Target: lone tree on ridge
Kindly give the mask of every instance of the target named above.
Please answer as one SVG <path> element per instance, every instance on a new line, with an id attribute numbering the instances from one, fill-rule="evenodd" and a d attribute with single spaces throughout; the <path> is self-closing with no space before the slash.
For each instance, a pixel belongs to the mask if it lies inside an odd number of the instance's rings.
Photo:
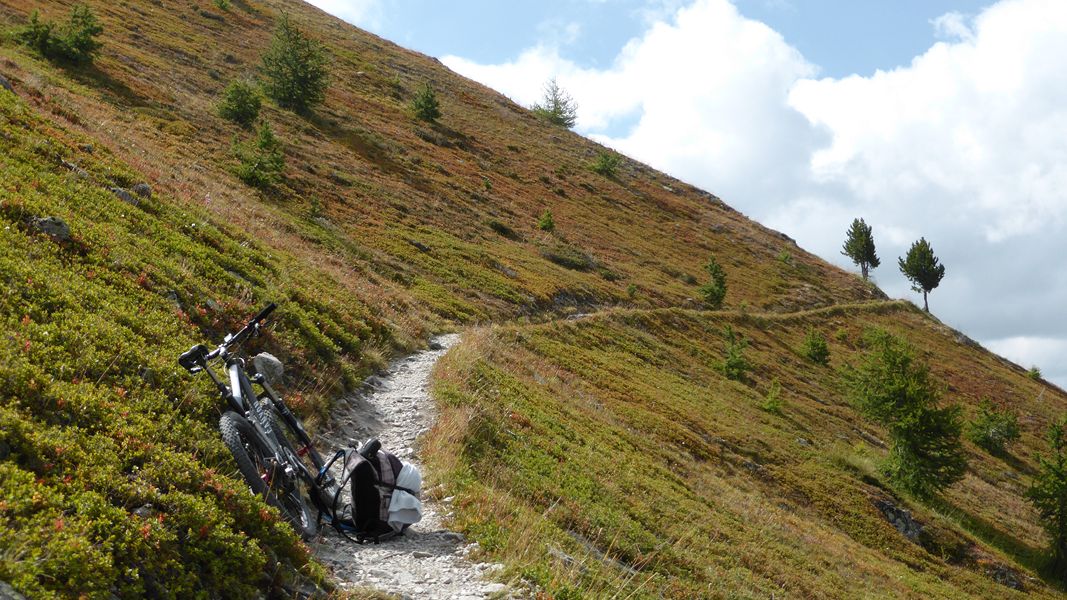
<path id="1" fill-rule="evenodd" d="M 869 268 L 876 268 L 880 265 L 880 261 L 876 253 L 871 226 L 867 225 L 862 218 L 858 218 L 853 221 L 847 234 L 847 238 L 843 247 L 842 254 L 851 258 L 854 263 L 860 267 L 863 279 L 868 280 Z"/>
<path id="2" fill-rule="evenodd" d="M 905 257 L 898 258 L 898 265 L 901 271 L 912 283 L 912 289 L 917 292 L 922 292 L 924 300 L 924 310 L 929 313 L 927 294 L 937 287 L 945 274 L 945 268 L 939 261 L 930 245 L 923 237 L 919 240 L 914 242 Z"/>
<path id="3" fill-rule="evenodd" d="M 555 125 L 571 128 L 576 123 L 577 106 L 572 97 L 558 85 L 556 79 L 552 78 L 546 83 L 542 102 L 534 104 L 531 108 L 535 115 Z"/>

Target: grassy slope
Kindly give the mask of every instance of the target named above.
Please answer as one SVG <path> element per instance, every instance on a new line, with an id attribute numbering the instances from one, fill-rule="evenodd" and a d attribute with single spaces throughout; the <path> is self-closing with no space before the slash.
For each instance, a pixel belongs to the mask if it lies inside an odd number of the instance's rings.
<path id="1" fill-rule="evenodd" d="M 730 277 L 729 307 L 782 311 L 869 299 L 879 293 L 699 191 L 627 159 L 613 179 L 587 170 L 600 148 L 568 131 L 547 127 L 511 102 L 423 57 L 341 23 L 302 3 L 235 0 L 229 12 L 204 1 L 117 2 L 89 1 L 105 24 L 104 50 L 93 68 L 60 68 L 36 58 L 0 33 L 0 71 L 16 84 L 18 99 L 0 90 L 3 314 L 0 427 L 0 576 L 37 595 L 115 592 L 123 596 L 202 589 L 238 598 L 268 584 L 255 576 L 276 559 L 314 577 L 318 572 L 293 536 L 240 491 L 212 427 L 217 410 L 206 389 L 173 368 L 176 353 L 231 326 L 267 299 L 282 299 L 282 321 L 266 347 L 285 358 L 293 373 L 291 396 L 309 418 L 392 351 L 414 347 L 431 331 L 480 321 L 534 318 L 616 304 L 646 309 L 693 305 L 708 254 L 714 252 Z M 898 541 L 858 498 L 866 490 L 838 464 L 863 464 L 847 443 L 835 456 L 800 447 L 780 420 L 749 409 L 767 381 L 741 387 L 717 381 L 706 365 L 719 340 L 700 328 L 727 317 L 666 312 L 629 313 L 661 335 L 636 334 L 617 317 L 496 333 L 467 352 L 488 352 L 489 362 L 457 363 L 444 397 L 477 406 L 472 430 L 459 431 L 456 407 L 434 455 L 440 466 L 470 456 L 501 490 L 499 505 L 472 500 L 460 509 L 461 519 L 485 544 L 552 586 L 600 586 L 619 577 L 617 568 L 593 561 L 584 580 L 543 560 L 546 539 L 577 556 L 597 546 L 638 567 L 628 586 L 658 572 L 643 588 L 683 594 L 713 579 L 720 589 L 761 593 L 781 584 L 800 593 L 855 589 L 842 563 L 812 574 L 811 551 L 822 540 L 862 549 L 883 538 L 907 563 L 954 574 L 943 588 L 911 573 L 906 578 L 930 589 L 988 590 L 988 580 L 946 567 Z M 289 146 L 285 181 L 265 194 L 248 189 L 231 175 L 230 142 L 250 135 L 213 115 L 214 102 L 228 80 L 253 74 L 279 9 L 328 46 L 333 80 L 326 104 L 303 118 L 267 106 L 263 114 Z M 630 462 L 684 441 L 702 469 L 677 461 L 678 476 L 662 472 L 679 501 L 674 526 L 643 505 L 645 491 L 663 483 L 639 481 L 624 462 L 603 465 L 613 476 L 606 487 L 580 474 L 567 481 L 566 496 L 551 477 L 584 436 Z M 1034 520 L 1013 492 L 989 484 L 980 496 L 954 496 L 960 518 L 1018 558 L 1041 543 Z M 834 398 L 829 377 L 785 365 L 779 367 L 793 425 L 827 433 L 812 403 L 801 421 L 792 394 Z M 433 82 L 445 110 L 440 125 L 417 123 L 407 108 L 412 94 L 425 81 Z M 6 0 L 0 5 L 0 27 L 22 23 L 32 8 L 62 20 L 71 3 Z M 60 246 L 31 231 L 27 218 L 60 215 L 71 224 L 74 242 Z M 682 429 L 663 413 L 665 404 L 717 389 L 716 410 L 689 410 Z M 157 194 L 136 209 L 120 202 L 105 188 L 145 180 Z M 899 563 L 863 562 L 876 590 L 896 591 Z M 582 415 L 583 437 L 571 432 L 569 389 L 602 409 Z M 530 553 L 501 546 L 503 532 L 539 527 Z M 991 377 L 952 370 L 945 377 L 972 396 Z M 764 366 L 791 360 L 786 342 L 757 343 Z M 796 564 L 784 581 L 758 564 L 766 556 L 787 556 Z M 588 270 L 567 269 L 550 258 L 562 252 L 590 257 Z M 775 485 L 747 476 L 740 455 L 766 465 Z M 536 230 L 536 217 L 547 208 L 556 216 L 557 234 Z M 692 529 L 692 517 L 712 507 L 729 516 Z M 535 450 L 517 454 L 506 439 L 523 430 Z M 470 387 L 480 376 L 497 382 L 498 399 Z M 916 316 L 892 310 L 879 318 L 906 328 Z M 502 451 L 516 471 L 486 467 L 484 461 Z M 1030 384 L 1004 370 L 999 392 Z M 1010 518 L 990 511 L 986 496 L 1011 505 Z M 968 369 L 979 368 L 950 344 L 943 351 Z M 1026 423 L 1028 449 L 1048 414 Z M 88 181 L 70 175 L 60 158 L 88 170 Z M 795 489 L 791 513 L 771 499 Z M 530 406 L 529 412 L 500 413 L 518 397 Z M 998 465 L 985 461 L 982 481 L 997 481 Z M 555 366 L 534 377 L 522 361 Z M 645 374 L 637 356 L 657 359 L 655 372 Z M 824 409 L 845 422 L 852 412 L 837 405 Z M 644 350 L 618 347 L 615 340 L 634 337 Z M 767 528 L 745 528 L 765 513 L 773 516 Z M 855 491 L 835 505 L 838 484 Z M 856 333 L 849 312 L 834 317 Z M 171 289 L 179 295 L 181 311 L 166 298 Z M 133 512 L 151 502 L 150 519 Z M 574 357 L 598 358 L 583 369 Z M 825 516 L 848 515 L 843 525 Z"/>
<path id="2" fill-rule="evenodd" d="M 636 285 L 638 305 L 675 306 L 693 299 L 709 253 L 714 251 L 729 273 L 760 275 L 736 279 L 731 301 L 756 306 L 809 306 L 868 297 L 872 290 L 775 234 L 751 222 L 708 195 L 631 161 L 624 161 L 615 180 L 588 171 L 599 147 L 568 131 L 547 126 L 507 99 L 448 71 L 437 62 L 343 24 L 309 6 L 293 2 L 234 2 L 230 11 L 220 12 L 211 3 L 170 0 L 158 3 L 90 2 L 105 23 L 105 48 L 92 71 L 55 71 L 11 48 L 5 72 L 21 81 L 37 105 L 125 156 L 153 182 L 186 203 L 202 205 L 221 218 L 258 224 L 267 243 L 328 267 L 360 300 L 401 320 L 434 321 L 426 312 L 448 319 L 474 321 L 577 305 L 628 303 L 627 286 Z M 249 134 L 211 114 L 218 95 L 229 80 L 255 74 L 261 52 L 268 46 L 274 15 L 284 7 L 297 24 L 325 43 L 331 55 L 332 84 L 325 104 L 306 118 L 268 107 L 264 114 L 289 146 L 286 181 L 268 194 L 257 194 L 229 174 L 231 139 Z M 438 126 L 415 121 L 408 106 L 414 91 L 426 80 L 436 86 L 444 114 Z M 65 4 L 7 0 L 9 19 L 19 23 L 34 5 L 48 17 L 63 18 Z M 584 271 L 565 268 L 545 258 L 561 248 L 590 256 L 596 265 Z M 536 218 L 547 208 L 555 213 L 558 235 L 537 231 Z M 785 252 L 805 270 L 785 275 L 773 258 Z M 493 220 L 516 232 L 511 240 L 488 227 Z"/>
<path id="3" fill-rule="evenodd" d="M 588 595 L 710 597 L 1015 597 L 989 575 L 1001 566 L 1016 570 L 1033 598 L 1058 594 L 1034 575 L 1046 539 L 1023 495 L 1048 423 L 1067 408 L 1064 392 L 1026 378 L 1021 370 L 976 347 L 959 342 L 957 335 L 907 304 L 875 302 L 772 317 L 676 310 L 611 312 L 576 321 L 477 331 L 439 367 L 437 393 L 447 410 L 427 450 L 457 496 L 459 521 L 492 556 L 505 559 L 518 574 L 539 582 L 560 598 L 580 590 Z M 971 467 L 965 479 L 928 506 L 896 496 L 875 468 L 884 451 L 871 441 L 885 435 L 845 405 L 839 386 L 841 366 L 857 360 L 863 327 L 882 327 L 913 342 L 932 365 L 935 376 L 949 384 L 946 400 L 963 404 L 969 418 L 982 395 L 1020 412 L 1024 438 L 1004 460 L 967 445 Z M 730 382 L 720 374 L 725 323 L 752 340 L 746 354 L 754 365 L 747 382 Z M 872 501 L 886 498 L 908 508 L 927 528 L 920 545 L 909 542 L 881 517 Z M 831 339 L 831 366 L 818 366 L 798 354 L 809 326 Z M 759 408 L 773 380 L 780 381 L 784 406 L 780 416 Z"/>

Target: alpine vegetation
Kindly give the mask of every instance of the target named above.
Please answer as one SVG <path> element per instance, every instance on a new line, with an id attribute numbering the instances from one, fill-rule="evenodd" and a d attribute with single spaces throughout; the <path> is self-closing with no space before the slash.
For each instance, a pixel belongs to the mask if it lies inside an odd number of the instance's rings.
<path id="1" fill-rule="evenodd" d="M 727 323 L 722 331 L 725 342 L 724 349 L 724 359 L 720 366 L 720 370 L 728 379 L 736 381 L 743 381 L 748 371 L 751 367 L 751 363 L 744 357 L 744 351 L 750 343 L 743 335 L 737 334 L 731 325 Z"/>
<path id="2" fill-rule="evenodd" d="M 277 183 L 281 178 L 281 174 L 284 168 L 285 158 L 281 142 L 277 138 L 268 124 L 264 122 L 260 127 L 255 140 L 251 139 L 241 143 L 234 143 L 233 152 L 239 163 L 236 169 L 236 175 L 244 182 L 252 187 L 265 188 Z"/>
<path id="3" fill-rule="evenodd" d="M 546 83 L 542 102 L 534 104 L 532 108 L 533 113 L 540 118 L 554 125 L 570 128 L 576 124 L 577 105 L 571 96 L 559 86 L 554 77 Z"/>
<path id="4" fill-rule="evenodd" d="M 68 21 L 61 27 L 50 21 L 42 22 L 38 11 L 34 10 L 27 25 L 19 34 L 19 40 L 48 59 L 66 61 L 77 64 L 91 62 L 102 45 L 96 38 L 103 32 L 103 27 L 88 6 L 79 3 L 72 8 Z"/>
<path id="5" fill-rule="evenodd" d="M 980 404 L 978 415 L 966 428 L 966 435 L 969 440 L 994 455 L 1005 453 L 1007 445 L 1020 439 L 1020 428 L 1017 415 L 1012 411 L 999 408 L 987 399 L 983 399 Z"/>
<path id="6" fill-rule="evenodd" d="M 327 57 L 322 45 L 306 37 L 291 21 L 286 13 L 279 17 L 270 47 L 262 58 L 262 72 L 265 77 L 264 92 L 281 107 L 291 109 L 297 112 L 304 112 L 323 101 L 328 84 Z"/>
<path id="7" fill-rule="evenodd" d="M 829 364 L 830 353 L 826 338 L 812 327 L 808 331 L 805 337 L 802 349 L 802 354 L 813 362 L 824 366 Z"/>
<path id="8" fill-rule="evenodd" d="M 856 218 L 852 223 L 849 230 L 841 253 L 851 259 L 856 265 L 860 267 L 863 279 L 868 281 L 870 268 L 876 268 L 880 265 L 880 261 L 876 253 L 871 226 L 867 225 L 862 218 Z"/>
<path id="9" fill-rule="evenodd" d="M 960 438 L 962 426 L 960 408 L 956 406 L 939 406 L 940 392 L 938 385 L 930 378 L 928 366 L 916 356 L 915 350 L 907 343 L 883 330 L 870 330 L 865 336 L 865 343 L 870 348 L 859 367 L 846 370 L 846 386 L 849 400 L 862 414 L 887 428 L 891 442 L 890 454 L 884 469 L 891 480 L 903 489 L 920 497 L 929 497 L 962 478 L 967 465 Z"/>
<path id="10" fill-rule="evenodd" d="M 440 106 L 433 88 L 429 83 L 425 83 L 420 89 L 412 101 L 412 109 L 417 119 L 433 123 L 441 116 Z"/>
<path id="11" fill-rule="evenodd" d="M 1026 494 L 1040 514 L 1045 528 L 1051 537 L 1051 546 L 1050 567 L 1060 581 L 1067 583 L 1067 438 L 1065 434 L 1067 420 L 1061 419 L 1050 426 L 1047 437 L 1052 455 L 1039 457 L 1040 470 Z"/>
<path id="12" fill-rule="evenodd" d="M 898 258 L 898 264 L 901 271 L 912 283 L 912 289 L 917 292 L 923 292 L 924 310 L 929 313 L 927 294 L 937 287 L 944 276 L 945 272 L 945 266 L 940 264 L 931 246 L 923 237 L 914 242 L 905 257 Z"/>
<path id="13" fill-rule="evenodd" d="M 598 174 L 609 178 L 614 177 L 621 162 L 619 155 L 611 151 L 607 152 L 599 152 L 596 159 L 589 168 L 593 171 Z"/>
<path id="14" fill-rule="evenodd" d="M 235 80 L 226 87 L 217 108 L 219 115 L 224 118 L 247 127 L 252 125 L 258 117 L 261 107 L 261 96 L 257 87 L 253 82 L 244 80 Z"/>
<path id="15" fill-rule="evenodd" d="M 706 306 L 711 309 L 716 310 L 722 306 L 727 290 L 726 276 L 725 272 L 714 256 L 710 256 L 705 268 L 709 274 L 710 279 L 708 283 L 700 286 L 699 291 Z"/>
<path id="16" fill-rule="evenodd" d="M 555 223 L 553 215 L 551 211 L 546 209 L 540 216 L 537 224 L 539 229 L 546 232 L 553 232 L 555 229 Z"/>

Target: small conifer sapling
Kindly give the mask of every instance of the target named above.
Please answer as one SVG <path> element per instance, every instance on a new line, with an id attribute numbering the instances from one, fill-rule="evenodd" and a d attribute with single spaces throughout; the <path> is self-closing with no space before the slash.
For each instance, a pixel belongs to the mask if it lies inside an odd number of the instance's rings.
<path id="1" fill-rule="evenodd" d="M 303 112 L 324 100 L 328 84 L 327 57 L 322 45 L 306 37 L 290 20 L 288 14 L 282 14 L 279 18 L 270 46 L 262 59 L 262 72 L 265 77 L 263 91 L 281 107 Z"/>
<path id="2" fill-rule="evenodd" d="M 577 105 L 571 96 L 559 86 L 556 79 L 553 78 L 546 83 L 542 102 L 534 104 L 532 108 L 533 113 L 540 118 L 554 125 L 570 128 L 576 123 Z"/>
<path id="3" fill-rule="evenodd" d="M 1063 419 L 1050 425 L 1047 437 L 1050 447 L 1051 455 L 1039 457 L 1039 471 L 1027 493 L 1027 497 L 1037 510 L 1051 539 L 1050 567 L 1061 582 L 1067 583 L 1067 436 L 1065 430 L 1067 419 Z"/>
<path id="4" fill-rule="evenodd" d="M 436 121 L 441 115 L 440 106 L 433 88 L 429 83 L 425 83 L 420 89 L 412 101 L 412 109 L 416 117 L 421 120 L 432 123 Z"/>
<path id="5" fill-rule="evenodd" d="M 727 291 L 726 273 L 721 266 L 712 255 L 705 267 L 709 275 L 709 282 L 697 288 L 706 306 L 714 310 L 721 308 Z"/>

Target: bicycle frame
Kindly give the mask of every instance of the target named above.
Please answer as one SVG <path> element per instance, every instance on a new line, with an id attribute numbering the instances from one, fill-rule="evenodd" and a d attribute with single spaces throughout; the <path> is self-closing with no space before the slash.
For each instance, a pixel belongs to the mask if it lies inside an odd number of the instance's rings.
<path id="1" fill-rule="evenodd" d="M 271 303 L 239 331 L 226 335 L 222 343 L 212 352 L 204 345 L 195 346 L 179 358 L 179 364 L 194 374 L 201 371 L 206 372 L 229 409 L 246 420 L 251 427 L 250 433 L 262 450 L 263 458 L 269 462 L 268 471 L 260 476 L 271 486 L 276 475 L 283 475 L 282 486 L 288 489 L 302 481 L 313 504 L 323 512 L 329 504 L 329 492 L 337 482 L 326 472 L 323 459 L 315 449 L 310 437 L 300 422 L 261 374 L 249 375 L 244 359 L 237 355 L 236 349 L 248 338 L 259 333 L 261 324 L 276 306 Z M 219 360 L 225 365 L 225 377 L 210 365 Z M 311 460 L 314 470 L 300 458 L 306 456 Z M 257 394 L 252 384 L 260 386 L 263 391 Z M 275 421 L 275 414 L 281 422 Z"/>

